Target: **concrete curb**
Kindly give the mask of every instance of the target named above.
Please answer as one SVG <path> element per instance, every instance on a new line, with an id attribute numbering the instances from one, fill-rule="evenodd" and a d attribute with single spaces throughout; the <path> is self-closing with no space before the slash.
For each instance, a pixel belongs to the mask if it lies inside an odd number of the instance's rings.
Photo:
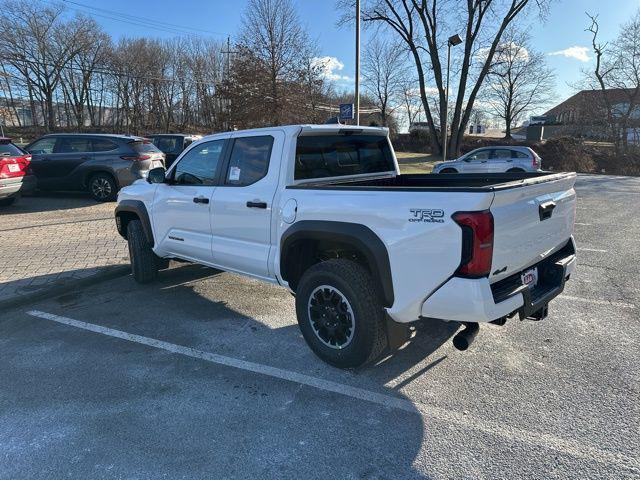
<path id="1" fill-rule="evenodd" d="M 98 272 L 85 278 L 77 279 L 71 279 L 61 284 L 55 285 L 35 292 L 22 295 L 4 300 L 0 300 L 0 312 L 37 302 L 64 294 L 79 288 L 87 287 L 130 274 L 131 269 L 130 265 L 119 265 L 113 266 L 101 267 Z"/>

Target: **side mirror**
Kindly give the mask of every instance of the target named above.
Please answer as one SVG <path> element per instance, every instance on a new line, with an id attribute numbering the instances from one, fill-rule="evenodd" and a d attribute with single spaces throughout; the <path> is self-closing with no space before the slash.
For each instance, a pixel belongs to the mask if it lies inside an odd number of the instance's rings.
<path id="1" fill-rule="evenodd" d="M 471 158 L 469 157 L 467 157 L 463 159 L 463 161 L 469 163 L 471 160 Z"/>
<path id="2" fill-rule="evenodd" d="M 155 184 L 165 183 L 166 180 L 165 177 L 166 172 L 164 167 L 157 167 L 149 170 L 147 178 L 148 183 Z"/>

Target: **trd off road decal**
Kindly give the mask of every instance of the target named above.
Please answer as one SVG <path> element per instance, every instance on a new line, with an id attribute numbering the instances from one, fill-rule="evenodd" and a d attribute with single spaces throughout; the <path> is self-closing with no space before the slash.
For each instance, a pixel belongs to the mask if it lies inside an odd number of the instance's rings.
<path id="1" fill-rule="evenodd" d="M 444 211 L 440 209 L 416 209 L 412 208 L 410 211 L 411 215 L 408 222 L 417 222 L 440 223 L 444 223 Z"/>

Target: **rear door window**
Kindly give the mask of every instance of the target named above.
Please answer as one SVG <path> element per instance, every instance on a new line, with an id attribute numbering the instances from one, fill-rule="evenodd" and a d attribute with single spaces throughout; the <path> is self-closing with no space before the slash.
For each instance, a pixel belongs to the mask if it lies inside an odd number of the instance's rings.
<path id="1" fill-rule="evenodd" d="M 91 141 L 89 138 L 81 137 L 61 137 L 55 149 L 55 153 L 86 153 L 91 151 Z"/>
<path id="2" fill-rule="evenodd" d="M 298 180 L 381 173 L 395 171 L 395 165 L 389 144 L 385 136 L 366 135 L 323 135 L 319 136 L 302 136 L 297 138 L 296 157 L 294 179 Z"/>
<path id="3" fill-rule="evenodd" d="M 530 158 L 529 157 L 528 155 L 523 152 L 522 152 L 514 150 L 512 151 L 511 152 L 511 158 L 526 159 Z"/>
<path id="4" fill-rule="evenodd" d="M 246 186 L 255 183 L 266 176 L 269 165 L 269 161 L 274 140 L 273 136 L 252 136 L 250 137 L 242 137 L 234 139 L 233 148 L 229 162 L 225 183 L 226 185 L 239 186 Z"/>
<path id="5" fill-rule="evenodd" d="M 512 158 L 512 152 L 511 150 L 501 149 L 497 149 L 495 150 L 494 151 L 494 155 L 491 157 L 495 159 L 499 159 L 503 160 Z"/>

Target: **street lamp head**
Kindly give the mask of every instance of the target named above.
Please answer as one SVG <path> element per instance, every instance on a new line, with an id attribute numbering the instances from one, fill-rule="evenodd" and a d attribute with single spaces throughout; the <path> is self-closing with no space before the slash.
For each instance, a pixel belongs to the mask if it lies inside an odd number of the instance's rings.
<path id="1" fill-rule="evenodd" d="M 462 38 L 457 34 L 454 35 L 450 37 L 449 36 L 448 42 L 450 46 L 456 46 L 462 43 Z"/>

